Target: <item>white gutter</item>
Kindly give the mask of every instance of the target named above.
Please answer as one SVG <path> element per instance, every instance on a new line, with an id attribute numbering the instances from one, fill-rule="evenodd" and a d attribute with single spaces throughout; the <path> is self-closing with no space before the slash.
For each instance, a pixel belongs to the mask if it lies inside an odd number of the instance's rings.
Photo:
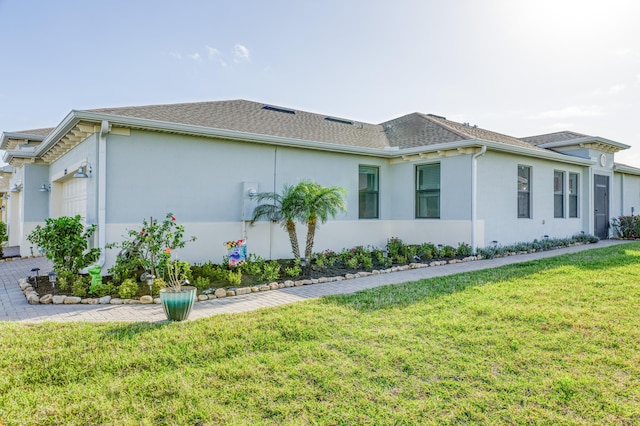
<path id="1" fill-rule="evenodd" d="M 477 230 L 477 159 L 481 156 L 485 154 L 487 150 L 487 146 L 483 145 L 480 151 L 473 155 L 472 158 L 471 172 L 472 176 L 471 201 L 471 244 L 472 252 L 475 256 L 477 249 L 477 238 L 476 234 Z"/>
<path id="2" fill-rule="evenodd" d="M 536 146 L 546 149 L 565 147 L 589 143 L 602 143 L 611 146 L 620 150 L 628 149 L 631 147 L 625 144 L 608 139 L 596 136 L 588 136 L 586 137 L 578 138 L 561 141 L 551 142 L 540 144 Z"/>
<path id="3" fill-rule="evenodd" d="M 104 266 L 106 257 L 106 199 L 106 143 L 107 135 L 109 132 L 109 122 L 106 120 L 102 120 L 100 132 L 98 136 L 98 221 L 98 245 L 100 249 L 100 255 L 98 263 L 101 267 Z"/>

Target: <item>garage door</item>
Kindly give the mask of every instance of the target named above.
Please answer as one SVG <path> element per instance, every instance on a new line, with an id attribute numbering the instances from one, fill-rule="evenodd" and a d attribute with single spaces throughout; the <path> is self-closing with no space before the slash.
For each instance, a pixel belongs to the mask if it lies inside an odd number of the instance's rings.
<path id="1" fill-rule="evenodd" d="M 80 215 L 86 221 L 87 187 L 87 179 L 75 178 L 76 179 L 71 179 L 63 184 L 62 188 L 63 202 L 62 214 L 65 216 L 71 216 Z"/>

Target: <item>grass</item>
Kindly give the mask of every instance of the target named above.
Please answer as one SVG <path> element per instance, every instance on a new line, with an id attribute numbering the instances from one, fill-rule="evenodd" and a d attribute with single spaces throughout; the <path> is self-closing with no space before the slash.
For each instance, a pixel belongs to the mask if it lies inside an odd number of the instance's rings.
<path id="1" fill-rule="evenodd" d="M 495 269 L 373 289 L 353 295 L 331 297 L 239 315 L 214 317 L 187 323 L 133 324 L 46 323 L 42 324 L 0 323 L 0 424 L 145 424 L 480 424 L 640 424 L 640 243 L 632 243 Z"/>

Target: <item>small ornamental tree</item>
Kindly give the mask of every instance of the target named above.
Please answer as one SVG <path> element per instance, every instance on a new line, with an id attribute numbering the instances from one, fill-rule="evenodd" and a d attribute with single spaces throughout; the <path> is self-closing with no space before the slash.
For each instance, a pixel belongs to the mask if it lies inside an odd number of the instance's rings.
<path id="1" fill-rule="evenodd" d="M 28 235 L 27 240 L 34 244 L 44 251 L 46 257 L 53 262 L 54 270 L 60 273 L 68 272 L 74 274 L 78 274 L 80 270 L 89 266 L 98 259 L 100 252 L 99 248 L 88 249 L 88 241 L 96 230 L 96 224 L 86 227 L 82 224 L 80 214 L 73 217 L 66 216 L 47 219 L 44 226 L 39 225 Z"/>
<path id="2" fill-rule="evenodd" d="M 197 240 L 193 236 L 187 239 L 184 238 L 184 225 L 178 225 L 172 213 L 168 213 L 161 224 L 152 218 L 143 220 L 141 230 L 128 230 L 128 238 L 119 243 L 108 244 L 106 248 L 120 248 L 121 250 L 116 260 L 116 264 L 109 270 L 116 282 L 121 282 L 125 279 L 134 277 L 141 272 L 146 271 L 159 278 L 165 278 L 166 265 L 171 256 L 172 250 L 184 247 L 188 242 Z"/>

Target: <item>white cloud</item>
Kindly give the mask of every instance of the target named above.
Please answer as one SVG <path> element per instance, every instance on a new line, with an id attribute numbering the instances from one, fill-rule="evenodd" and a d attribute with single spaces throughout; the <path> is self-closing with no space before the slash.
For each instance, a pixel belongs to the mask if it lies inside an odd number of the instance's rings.
<path id="1" fill-rule="evenodd" d="M 189 58 L 195 61 L 202 61 L 202 58 L 200 54 L 196 52 L 196 53 L 186 55 L 189 57 Z"/>
<path id="2" fill-rule="evenodd" d="M 208 55 L 208 57 L 210 60 L 215 58 L 219 56 L 221 53 L 219 50 L 213 47 L 206 45 L 205 47 L 207 51 Z"/>
<path id="3" fill-rule="evenodd" d="M 248 48 L 243 45 L 237 43 L 234 47 L 234 58 L 235 62 L 248 61 L 250 60 L 250 53 Z"/>
<path id="4" fill-rule="evenodd" d="M 169 52 L 169 55 L 175 58 L 176 59 L 180 60 L 182 59 L 182 55 L 180 53 L 176 52 Z"/>
<path id="5" fill-rule="evenodd" d="M 606 115 L 599 106 L 591 105 L 593 106 L 571 106 L 556 110 L 543 111 L 532 116 L 535 119 L 563 119 L 581 117 L 596 117 Z"/>

